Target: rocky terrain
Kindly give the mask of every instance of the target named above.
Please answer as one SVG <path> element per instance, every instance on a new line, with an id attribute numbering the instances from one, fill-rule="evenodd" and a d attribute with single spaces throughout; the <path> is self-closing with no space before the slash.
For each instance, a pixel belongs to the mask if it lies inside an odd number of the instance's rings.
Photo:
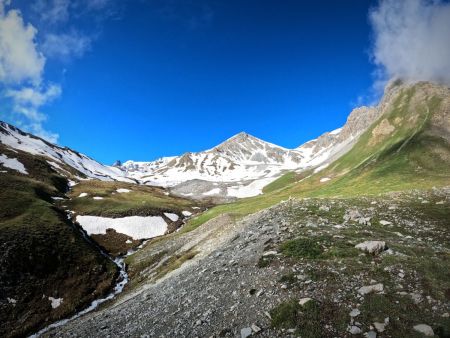
<path id="1" fill-rule="evenodd" d="M 194 253 L 180 269 L 168 273 L 153 283 L 149 282 L 167 261 L 160 257 L 155 259 L 153 267 L 144 273 L 147 282 L 134 284 L 128 292 L 106 308 L 78 319 L 47 334 L 48 336 L 73 337 L 125 336 L 148 337 L 284 337 L 288 336 L 315 337 L 401 337 L 446 336 L 450 335 L 449 302 L 449 235 L 450 189 L 436 189 L 428 192 L 399 193 L 356 199 L 290 199 L 270 208 L 235 222 L 225 215 L 206 223 L 193 231 L 160 241 L 149 242 L 144 249 L 147 258 L 165 251 L 177 252 L 180 256 L 187 251 Z"/>

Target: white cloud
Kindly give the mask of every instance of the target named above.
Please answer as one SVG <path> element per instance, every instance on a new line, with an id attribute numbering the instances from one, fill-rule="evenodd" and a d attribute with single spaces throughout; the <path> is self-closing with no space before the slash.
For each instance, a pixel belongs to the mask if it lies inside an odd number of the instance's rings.
<path id="1" fill-rule="evenodd" d="M 20 11 L 13 9 L 6 11 L 5 6 L 9 6 L 9 2 L 0 0 L 0 87 L 2 90 L 1 94 L 3 98 L 11 100 L 14 113 L 26 120 L 25 124 L 31 132 L 34 132 L 52 141 L 57 140 L 57 134 L 50 133 L 44 130 L 42 123 L 46 118 L 46 115 L 41 112 L 40 108 L 57 97 L 61 94 L 61 88 L 57 85 L 53 84 L 49 85 L 44 85 L 43 76 L 46 59 L 37 49 L 36 39 L 37 29 L 30 24 L 25 24 Z M 21 118 L 21 122 L 25 121 Z"/>
<path id="2" fill-rule="evenodd" d="M 373 59 L 378 68 L 377 73 L 382 80 L 398 78 L 408 81 L 417 81 L 422 80 L 433 81 L 450 85 L 450 3 L 437 0 L 433 1 L 427 0 L 380 0 L 379 6 L 370 12 L 370 20 L 374 33 Z"/>
<path id="3" fill-rule="evenodd" d="M 44 90 L 32 87 L 25 87 L 18 90 L 14 89 L 9 89 L 5 92 L 7 97 L 13 98 L 14 102 L 20 105 L 28 105 L 30 106 L 39 107 L 49 102 L 61 94 L 61 89 L 59 85 L 52 84 Z"/>
<path id="4" fill-rule="evenodd" d="M 53 25 L 66 22 L 69 20 L 70 14 L 70 0 L 39 0 L 34 3 L 32 8 L 35 12 L 39 14 L 41 20 L 47 23 Z"/>
<path id="5" fill-rule="evenodd" d="M 47 57 L 58 58 L 64 60 L 68 60 L 73 57 L 80 58 L 90 47 L 91 43 L 91 39 L 88 37 L 76 32 L 67 33 L 57 34 L 51 33 L 47 34 L 44 41 L 42 45 L 42 49 Z"/>
<path id="6" fill-rule="evenodd" d="M 11 84 L 16 84 L 25 81 L 29 81 L 39 85 L 45 64 L 45 58 L 36 48 L 35 38 L 37 31 L 32 25 L 24 23 L 20 11 L 16 10 L 11 10 L 5 13 L 2 7 L 0 14 L 0 82 Z"/>

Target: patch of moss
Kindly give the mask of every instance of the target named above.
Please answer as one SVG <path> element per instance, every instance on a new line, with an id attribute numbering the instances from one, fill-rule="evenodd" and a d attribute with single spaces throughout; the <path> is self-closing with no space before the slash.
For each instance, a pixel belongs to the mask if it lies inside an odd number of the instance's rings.
<path id="1" fill-rule="evenodd" d="M 289 256 L 295 258 L 307 258 L 311 259 L 320 258 L 323 252 L 322 247 L 318 244 L 316 240 L 311 239 L 307 238 L 299 238 L 287 241 L 281 244 L 281 251 L 284 255 Z"/>

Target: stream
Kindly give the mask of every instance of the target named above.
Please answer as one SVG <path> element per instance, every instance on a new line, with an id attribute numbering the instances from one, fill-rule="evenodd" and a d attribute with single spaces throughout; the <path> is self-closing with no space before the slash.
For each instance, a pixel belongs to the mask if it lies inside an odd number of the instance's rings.
<path id="1" fill-rule="evenodd" d="M 81 227 L 77 227 L 74 225 L 80 232 L 85 240 L 96 247 L 97 247 L 101 254 L 114 262 L 119 269 L 119 275 L 116 280 L 116 284 L 111 292 L 106 297 L 97 299 L 92 301 L 89 306 L 71 316 L 71 317 L 57 321 L 45 327 L 36 333 L 29 336 L 29 338 L 36 338 L 54 328 L 59 327 L 96 309 L 101 304 L 113 298 L 122 292 L 129 279 L 126 269 L 125 258 L 133 254 L 142 247 L 148 241 L 145 241 L 134 250 L 130 250 L 125 255 L 114 258 L 112 257 L 97 245 L 87 234 Z M 68 213 L 68 218 L 72 219 L 70 210 Z"/>

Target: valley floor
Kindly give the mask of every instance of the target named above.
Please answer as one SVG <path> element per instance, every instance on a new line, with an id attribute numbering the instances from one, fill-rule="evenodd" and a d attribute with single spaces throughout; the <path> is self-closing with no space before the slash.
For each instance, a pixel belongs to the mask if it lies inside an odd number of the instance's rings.
<path id="1" fill-rule="evenodd" d="M 113 303 L 96 312 L 77 319 L 45 335 L 63 337 L 246 337 L 250 334 L 261 337 L 295 336 L 308 337 L 417 337 L 423 337 L 425 332 L 431 330 L 439 337 L 450 335 L 449 303 L 450 297 L 450 189 L 435 189 L 429 192 L 412 192 L 354 199 L 292 199 L 237 221 L 227 215 L 221 215 L 190 232 L 176 234 L 148 243 L 131 267 L 140 261 L 153 261 L 152 268 L 135 271 L 133 286 Z M 385 243 L 372 253 L 363 252 L 354 246 L 365 241 L 381 241 Z M 168 252 L 172 257 L 159 261 Z"/>

